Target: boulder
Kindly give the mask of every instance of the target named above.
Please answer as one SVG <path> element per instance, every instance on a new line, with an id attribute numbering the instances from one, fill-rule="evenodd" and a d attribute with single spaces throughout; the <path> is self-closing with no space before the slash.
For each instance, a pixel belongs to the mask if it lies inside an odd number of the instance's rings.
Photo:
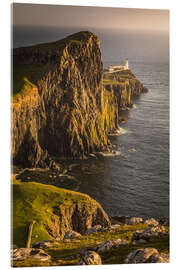
<path id="1" fill-rule="evenodd" d="M 159 222 L 153 218 L 151 218 L 146 220 L 145 219 L 144 224 L 145 224 L 153 226 L 158 226 L 159 224 Z"/>
<path id="2" fill-rule="evenodd" d="M 128 254 L 125 260 L 124 261 L 125 264 L 130 264 L 143 263 L 147 262 L 149 258 L 153 255 L 159 254 L 158 250 L 154 248 L 146 248 L 143 250 L 144 249 L 139 249 L 135 250 Z"/>
<path id="3" fill-rule="evenodd" d="M 115 225 L 111 225 L 108 230 L 111 231 L 113 231 L 120 228 L 122 226 L 119 224 L 113 224 Z"/>
<path id="4" fill-rule="evenodd" d="M 96 225 L 92 227 L 85 232 L 85 235 L 91 234 L 92 233 L 97 232 L 102 230 L 102 226 L 100 225 Z"/>
<path id="5" fill-rule="evenodd" d="M 77 237 L 80 237 L 81 235 L 81 234 L 75 231 L 71 230 L 70 230 L 66 232 L 64 238 L 64 240 L 69 239 L 73 239 Z"/>
<path id="6" fill-rule="evenodd" d="M 45 241 L 33 243 L 32 246 L 34 248 L 45 248 L 52 247 L 54 245 L 54 241 L 52 241 L 48 240 L 50 241 Z"/>
<path id="7" fill-rule="evenodd" d="M 161 253 L 159 254 L 155 254 L 151 256 L 148 262 L 153 263 L 169 263 L 169 254 Z"/>
<path id="8" fill-rule="evenodd" d="M 128 245 L 128 244 L 125 240 L 119 239 L 115 239 L 117 240 L 110 240 L 106 241 L 103 243 L 96 246 L 95 249 L 96 252 L 101 253 L 106 252 L 112 249 L 115 249 L 122 245 Z"/>
<path id="9" fill-rule="evenodd" d="M 84 254 L 81 254 L 81 258 L 79 262 L 78 261 L 78 265 L 98 265 L 102 264 L 101 258 L 98 253 L 97 253 L 93 251 L 85 251 Z"/>
<path id="10" fill-rule="evenodd" d="M 144 230 L 143 234 L 147 236 L 156 236 L 160 234 L 164 234 L 166 231 L 165 232 L 165 227 L 163 226 L 152 226 L 154 227 L 150 227 Z"/>
<path id="11" fill-rule="evenodd" d="M 143 219 L 139 217 L 131 217 L 128 221 L 128 225 L 132 225 L 136 224 L 144 222 L 143 221 Z"/>
<path id="12" fill-rule="evenodd" d="M 145 240 L 145 241 L 149 240 L 150 237 L 155 236 L 161 236 L 168 235 L 165 230 L 164 226 L 155 226 L 157 227 L 152 226 L 154 227 L 148 227 L 147 229 L 143 230 L 137 230 L 137 231 L 133 233 L 132 239 L 131 239 L 134 244 L 143 243 L 143 242 L 139 240 Z"/>
<path id="13" fill-rule="evenodd" d="M 44 251 L 45 250 L 34 248 L 17 248 L 19 249 L 15 249 L 11 250 L 11 256 L 13 260 L 20 260 L 31 259 L 35 259 L 43 261 L 47 261 L 51 259 L 51 256 Z"/>

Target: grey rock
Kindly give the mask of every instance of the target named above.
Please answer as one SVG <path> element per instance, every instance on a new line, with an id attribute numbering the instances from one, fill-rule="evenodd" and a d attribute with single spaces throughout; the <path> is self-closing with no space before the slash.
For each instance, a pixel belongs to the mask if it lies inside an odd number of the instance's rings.
<path id="1" fill-rule="evenodd" d="M 147 262 L 149 258 L 153 255 L 159 254 L 158 250 L 154 248 L 146 248 L 143 250 L 144 249 L 139 249 L 135 250 L 127 255 L 126 259 L 124 261 L 125 264 L 129 264 L 134 263 L 134 264 L 139 263 L 143 263 Z"/>
<path id="2" fill-rule="evenodd" d="M 102 226 L 100 225 L 96 225 L 92 227 L 85 232 L 85 235 L 91 234 L 92 233 L 97 232 L 102 230 Z"/>
<path id="3" fill-rule="evenodd" d="M 32 247 L 35 248 L 46 248 L 51 247 L 55 244 L 54 243 L 53 241 L 41 241 L 43 242 L 39 242 L 33 243 Z"/>
<path id="4" fill-rule="evenodd" d="M 11 250 L 11 256 L 13 260 L 24 260 L 29 258 L 33 259 L 37 259 L 43 261 L 47 261 L 51 259 L 51 256 L 43 250 L 42 249 L 32 248 L 17 248 L 19 249 L 15 249 Z"/>
<path id="5" fill-rule="evenodd" d="M 85 251 L 84 254 L 81 254 L 81 258 L 79 262 L 78 261 L 78 265 L 98 265 L 102 264 L 102 262 L 101 258 L 98 253 L 97 253 L 93 251 Z"/>
<path id="6" fill-rule="evenodd" d="M 141 223 L 143 222 L 143 219 L 139 217 L 131 217 L 128 222 L 128 225 L 131 225 Z"/>
<path id="7" fill-rule="evenodd" d="M 103 243 L 96 246 L 95 249 L 96 252 L 101 253 L 109 251 L 109 250 L 117 248 L 123 245 L 128 245 L 128 244 L 125 240 L 119 239 L 115 239 L 117 240 L 110 240 L 106 241 Z"/>
<path id="8" fill-rule="evenodd" d="M 71 239 L 78 237 L 82 236 L 81 235 L 81 234 L 75 231 L 71 230 L 70 230 L 66 232 L 64 238 L 64 240 Z"/>
<path id="9" fill-rule="evenodd" d="M 145 241 L 149 240 L 150 237 L 155 236 L 163 236 L 168 235 L 165 230 L 164 226 L 154 226 L 152 227 L 148 227 L 147 229 L 143 230 L 137 230 L 137 231 L 133 233 L 132 240 L 132 242 L 137 243 L 135 242 L 139 243 L 137 241 L 141 240 L 145 240 Z"/>

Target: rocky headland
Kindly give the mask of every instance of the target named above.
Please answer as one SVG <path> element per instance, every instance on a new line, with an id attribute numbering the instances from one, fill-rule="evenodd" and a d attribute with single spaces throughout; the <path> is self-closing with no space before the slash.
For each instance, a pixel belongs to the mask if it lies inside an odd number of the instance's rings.
<path id="1" fill-rule="evenodd" d="M 12 110 L 12 153 L 13 163 L 25 167 L 56 167 L 52 157 L 57 156 L 59 157 L 82 158 L 90 153 L 103 151 L 107 151 L 111 147 L 111 143 L 108 138 L 108 134 L 117 131 L 121 111 L 132 107 L 132 97 L 139 95 L 147 90 L 143 85 L 133 74 L 130 70 L 126 70 L 113 73 L 104 73 L 99 39 L 93 33 L 87 32 L 79 32 L 62 40 L 52 43 L 42 44 L 30 47 L 18 48 L 13 50 L 13 87 Z"/>
<path id="2" fill-rule="evenodd" d="M 163 262 L 169 262 L 169 226 L 168 219 L 155 220 L 138 217 L 108 217 L 101 205 L 88 195 L 60 188 L 59 179 L 65 176 L 67 171 L 62 165 L 55 162 L 55 157 L 74 158 L 96 158 L 113 150 L 108 134 L 118 134 L 119 123 L 122 119 L 121 112 L 133 107 L 133 98 L 148 91 L 129 69 L 111 73 L 103 72 L 103 66 L 99 39 L 91 32 L 80 32 L 56 42 L 21 48 L 13 49 L 13 86 L 12 109 L 12 153 L 13 165 L 17 165 L 17 175 L 13 169 L 12 192 L 13 196 L 12 223 L 12 229 L 13 233 L 11 254 L 13 267 L 25 266 L 76 265 L 103 264 Z M 48 176 L 42 179 L 36 173 L 34 181 L 29 175 L 29 171 L 34 168 L 46 168 L 44 174 Z M 30 168 L 22 171 L 24 179 L 19 181 L 16 177 L 23 168 Z"/>

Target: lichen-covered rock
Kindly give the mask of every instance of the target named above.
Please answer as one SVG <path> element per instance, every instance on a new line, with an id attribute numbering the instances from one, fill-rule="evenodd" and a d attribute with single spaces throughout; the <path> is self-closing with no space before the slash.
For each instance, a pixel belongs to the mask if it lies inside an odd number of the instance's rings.
<path id="1" fill-rule="evenodd" d="M 98 253 L 97 253 L 93 251 L 85 251 L 87 252 L 83 252 L 85 253 L 81 255 L 81 258 L 79 262 L 78 261 L 78 265 L 98 265 L 102 264 L 102 262 L 101 258 Z"/>
<path id="2" fill-rule="evenodd" d="M 73 239 L 81 236 L 81 234 L 75 231 L 71 230 L 70 230 L 66 232 L 64 238 L 65 239 Z"/>
<path id="3" fill-rule="evenodd" d="M 147 262 L 149 258 L 153 255 L 159 254 L 158 250 L 154 248 L 145 248 L 144 250 L 142 249 L 135 250 L 130 253 L 129 253 L 124 261 L 125 264 L 130 264 L 143 263 Z"/>
<path id="4" fill-rule="evenodd" d="M 43 261 L 47 261 L 51 259 L 51 256 L 43 250 L 42 249 L 32 248 L 17 248 L 19 249 L 15 249 L 11 250 L 11 258 L 14 260 L 20 260 L 31 259 L 35 259 Z"/>
<path id="5" fill-rule="evenodd" d="M 101 230 L 102 230 L 102 226 L 100 225 L 96 225 L 92 227 L 85 232 L 85 235 L 91 234 L 92 233 L 97 232 Z"/>
<path id="6" fill-rule="evenodd" d="M 115 239 L 117 240 L 109 240 L 95 247 L 95 251 L 98 253 L 101 253 L 106 252 L 110 250 L 115 249 L 121 246 L 121 245 L 125 246 L 123 245 L 128 245 L 128 244 L 125 240 L 119 239 Z"/>
<path id="7" fill-rule="evenodd" d="M 146 220 L 145 219 L 144 224 L 155 226 L 158 226 L 159 224 L 159 222 L 153 218 L 151 218 Z"/>

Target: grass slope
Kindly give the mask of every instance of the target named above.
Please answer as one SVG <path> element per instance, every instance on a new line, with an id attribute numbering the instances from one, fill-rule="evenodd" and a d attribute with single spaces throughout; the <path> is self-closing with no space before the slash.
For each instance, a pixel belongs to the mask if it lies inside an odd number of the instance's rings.
<path id="1" fill-rule="evenodd" d="M 13 202 L 12 216 L 13 239 L 13 243 L 20 247 L 25 247 L 27 239 L 28 229 L 29 224 L 35 219 L 36 222 L 33 228 L 32 243 L 34 242 L 46 240 L 52 238 L 48 233 L 44 225 L 50 222 L 53 215 L 53 212 L 56 207 L 62 204 L 68 205 L 70 206 L 77 202 L 87 203 L 96 202 L 88 196 L 88 195 L 62 189 L 52 186 L 33 182 L 25 183 L 15 180 L 12 186 Z"/>

